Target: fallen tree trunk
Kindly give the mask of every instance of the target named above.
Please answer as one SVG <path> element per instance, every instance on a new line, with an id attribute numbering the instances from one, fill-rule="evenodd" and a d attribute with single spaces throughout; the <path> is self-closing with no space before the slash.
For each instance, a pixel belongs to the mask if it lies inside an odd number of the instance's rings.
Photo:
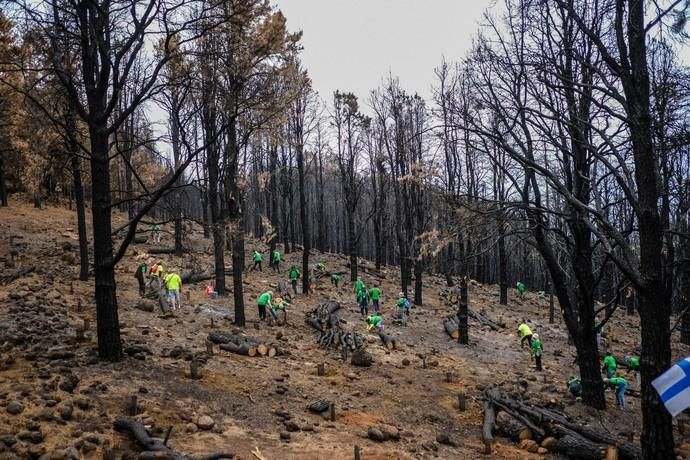
<path id="1" fill-rule="evenodd" d="M 385 279 L 386 275 L 382 271 L 371 268 L 365 265 L 359 265 L 358 263 L 357 269 L 367 274 L 381 279 Z M 347 268 L 351 268 L 349 262 L 345 264 Z"/>
<path id="2" fill-rule="evenodd" d="M 7 284 L 19 278 L 27 275 L 35 271 L 36 267 L 34 266 L 30 266 L 19 270 L 13 274 L 6 276 L 2 278 L 2 284 Z"/>
<path id="3" fill-rule="evenodd" d="M 144 450 L 139 456 L 140 459 L 157 458 L 164 458 L 172 460 L 191 460 L 196 457 L 190 457 L 173 450 L 161 441 L 150 436 L 141 422 L 122 418 L 117 418 L 114 423 L 114 429 L 119 432 L 128 432 Z M 217 453 L 195 458 L 202 460 L 211 460 L 230 459 L 234 458 L 233 453 Z"/>
<path id="4" fill-rule="evenodd" d="M 451 317 L 447 317 L 449 318 L 444 319 L 443 324 L 445 330 L 449 335 L 452 338 L 456 340 L 459 338 L 459 328 L 457 323 Z"/>
<path id="5" fill-rule="evenodd" d="M 393 350 L 397 348 L 397 340 L 395 336 L 388 335 L 386 334 L 382 331 L 381 330 L 378 334 L 384 346 L 389 350 Z"/>
<path id="6" fill-rule="evenodd" d="M 474 319 L 478 321 L 483 325 L 489 326 L 492 330 L 497 331 L 501 329 L 505 328 L 505 324 L 501 324 L 496 322 L 492 320 L 486 316 L 473 310 L 468 307 L 468 315 Z"/>
<path id="7" fill-rule="evenodd" d="M 205 271 L 201 272 L 188 272 L 181 275 L 181 280 L 183 284 L 189 284 L 196 283 L 202 281 L 211 280 L 215 279 L 215 272 L 209 271 Z M 224 271 L 226 276 L 232 276 L 232 268 L 225 267 Z"/>
<path id="8" fill-rule="evenodd" d="M 483 424 L 482 439 L 484 443 L 484 454 L 491 454 L 493 439 L 493 431 L 495 424 L 495 417 L 496 419 L 495 410 L 493 404 L 489 401 L 484 401 L 484 419 Z"/>
<path id="9" fill-rule="evenodd" d="M 219 348 L 226 351 L 246 356 L 252 357 L 256 356 L 257 352 L 257 348 L 246 342 L 239 345 L 231 342 L 219 344 Z"/>
<path id="10" fill-rule="evenodd" d="M 175 248 L 151 248 L 146 251 L 150 254 L 175 254 Z"/>
<path id="11" fill-rule="evenodd" d="M 555 451 L 573 459 L 588 460 L 600 460 L 605 456 L 607 448 L 606 445 L 597 444 L 590 441 L 585 438 L 574 433 L 570 433 L 558 438 L 554 446 L 554 451 Z"/>

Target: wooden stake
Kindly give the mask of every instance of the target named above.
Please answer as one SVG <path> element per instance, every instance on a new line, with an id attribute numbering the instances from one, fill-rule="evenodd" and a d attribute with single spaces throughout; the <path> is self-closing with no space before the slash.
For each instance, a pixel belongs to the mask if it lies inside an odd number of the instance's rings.
<path id="1" fill-rule="evenodd" d="M 354 446 L 354 460 L 361 460 L 361 448 L 358 446 Z"/>
<path id="2" fill-rule="evenodd" d="M 105 449 L 103 452 L 102 460 L 116 460 L 116 457 L 114 451 L 110 449 Z"/>
<path id="3" fill-rule="evenodd" d="M 551 293 L 549 299 L 549 323 L 552 324 L 554 323 L 555 310 L 554 305 L 554 298 L 553 293 Z"/>
<path id="4" fill-rule="evenodd" d="M 70 294 L 74 294 L 74 289 L 73 284 L 74 283 L 70 282 Z"/>
<path id="5" fill-rule="evenodd" d="M 131 395 L 130 398 L 129 402 L 128 411 L 129 416 L 136 416 L 138 411 L 138 399 L 137 395 Z"/>
<path id="6" fill-rule="evenodd" d="M 322 363 L 317 365 L 317 375 L 320 376 L 324 376 L 325 374 L 325 365 Z"/>
<path id="7" fill-rule="evenodd" d="M 334 422 L 336 418 L 335 403 L 331 403 L 330 406 L 330 421 L 333 422 Z"/>
<path id="8" fill-rule="evenodd" d="M 214 328 L 214 318 L 212 317 L 210 318 L 211 322 L 211 328 Z"/>
<path id="9" fill-rule="evenodd" d="M 168 429 L 165 436 L 163 443 L 163 445 L 167 445 L 167 443 L 170 437 L 173 428 L 172 424 Z"/>
<path id="10" fill-rule="evenodd" d="M 426 369 L 427 365 L 426 367 L 426 359 L 424 356 L 422 359 L 423 369 Z"/>
<path id="11" fill-rule="evenodd" d="M 208 357 L 213 356 L 213 344 L 211 341 L 207 340 L 206 343 L 206 353 Z"/>
<path id="12" fill-rule="evenodd" d="M 463 393 L 458 393 L 458 405 L 459 411 L 465 411 L 466 409 L 466 395 Z"/>
<path id="13" fill-rule="evenodd" d="M 453 382 L 454 377 L 452 372 L 447 372 L 446 375 L 446 381 L 449 383 Z"/>
<path id="14" fill-rule="evenodd" d="M 77 306 L 77 312 L 81 312 L 81 299 L 78 299 Z"/>
<path id="15" fill-rule="evenodd" d="M 83 327 L 84 331 L 88 331 L 90 326 L 90 320 L 88 319 L 84 319 L 83 322 Z"/>
<path id="16" fill-rule="evenodd" d="M 190 363 L 190 375 L 193 380 L 196 380 L 200 378 L 199 369 L 199 364 L 196 360 L 192 360 Z"/>
<path id="17" fill-rule="evenodd" d="M 76 340 L 79 341 L 83 341 L 84 339 L 84 329 L 78 326 L 76 329 Z"/>

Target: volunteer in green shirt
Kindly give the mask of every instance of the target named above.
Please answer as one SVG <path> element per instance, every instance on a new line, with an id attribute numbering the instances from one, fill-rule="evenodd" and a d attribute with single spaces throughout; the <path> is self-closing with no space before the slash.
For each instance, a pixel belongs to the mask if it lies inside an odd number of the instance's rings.
<path id="1" fill-rule="evenodd" d="M 625 406 L 625 392 L 628 386 L 627 380 L 622 377 L 617 376 L 605 379 L 604 378 L 604 383 L 614 388 L 616 392 L 617 406 L 622 410 Z"/>
<path id="2" fill-rule="evenodd" d="M 582 386 L 580 380 L 580 379 L 571 376 L 567 382 L 567 386 L 568 390 L 573 396 L 577 398 L 581 398 L 582 396 Z"/>
<path id="3" fill-rule="evenodd" d="M 361 291 L 364 286 L 364 284 L 359 277 L 357 279 L 354 284 L 354 290 L 355 294 L 357 294 Z"/>
<path id="4" fill-rule="evenodd" d="M 518 281 L 516 285 L 516 287 L 518 291 L 521 298 L 523 298 L 525 293 L 526 288 L 525 284 L 519 281 Z"/>
<path id="5" fill-rule="evenodd" d="M 603 362 L 602 372 L 606 371 L 607 378 L 611 378 L 614 377 L 617 367 L 617 363 L 615 359 L 612 355 L 610 351 L 607 351 L 605 356 Z"/>
<path id="6" fill-rule="evenodd" d="M 297 295 L 297 281 L 300 276 L 300 273 L 298 269 L 293 265 L 290 270 L 289 275 L 289 279 L 290 281 L 295 295 Z"/>
<path id="7" fill-rule="evenodd" d="M 543 347 L 540 339 L 538 334 L 533 334 L 533 340 L 531 346 L 531 352 L 532 356 L 535 360 L 536 364 L 536 371 L 542 371 L 542 363 L 541 359 L 543 354 Z"/>
<path id="8" fill-rule="evenodd" d="M 369 293 L 364 284 L 362 282 L 362 287 L 357 293 L 357 301 L 360 308 L 360 313 L 364 316 L 368 316 L 368 307 Z"/>
<path id="9" fill-rule="evenodd" d="M 341 276 L 340 275 L 336 273 L 332 273 L 331 276 L 331 284 L 333 284 L 336 288 L 340 287 L 338 285 L 341 278 Z"/>
<path id="10" fill-rule="evenodd" d="M 273 251 L 272 256 L 272 266 L 273 270 L 278 272 L 279 273 L 280 273 L 280 269 L 281 255 L 280 253 L 277 249 Z"/>
<path id="11" fill-rule="evenodd" d="M 258 299 L 258 305 L 259 317 L 260 321 L 266 320 L 266 308 L 272 308 L 272 295 L 273 295 L 272 291 L 268 291 L 261 294 Z"/>
<path id="12" fill-rule="evenodd" d="M 263 257 L 261 253 L 257 251 L 255 251 L 253 257 L 254 265 L 251 270 L 256 270 L 258 266 L 259 271 L 262 271 L 262 263 Z"/>
<path id="13" fill-rule="evenodd" d="M 379 314 L 380 308 L 380 301 L 381 291 L 377 284 L 375 284 L 375 285 L 369 292 L 369 296 L 372 301 L 374 307 L 374 311 Z"/>
<path id="14" fill-rule="evenodd" d="M 368 316 L 366 320 L 367 324 L 367 329 L 368 331 L 375 327 L 375 328 L 379 329 L 383 329 L 383 320 L 381 316 L 379 315 L 374 315 L 372 316 Z"/>

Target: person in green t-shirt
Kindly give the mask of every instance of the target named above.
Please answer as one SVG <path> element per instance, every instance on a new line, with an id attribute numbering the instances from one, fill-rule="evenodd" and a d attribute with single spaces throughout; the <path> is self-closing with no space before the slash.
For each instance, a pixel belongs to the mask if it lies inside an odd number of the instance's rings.
<path id="1" fill-rule="evenodd" d="M 606 372 L 607 378 L 611 379 L 610 378 L 614 377 L 617 367 L 617 363 L 615 359 L 612 355 L 610 351 L 607 351 L 605 356 L 603 362 L 602 372 Z"/>
<path id="2" fill-rule="evenodd" d="M 357 300 L 360 310 L 361 315 L 366 317 L 368 314 L 368 309 L 369 293 L 364 284 L 362 284 L 362 288 L 357 292 Z"/>
<path id="3" fill-rule="evenodd" d="M 366 320 L 367 324 L 367 331 L 371 330 L 373 328 L 377 328 L 375 329 L 380 330 L 384 328 L 383 321 L 382 317 L 379 315 L 374 315 L 372 316 L 368 316 Z"/>
<path id="4" fill-rule="evenodd" d="M 137 267 L 135 274 L 135 278 L 137 279 L 139 290 L 139 294 L 141 298 L 145 295 L 146 285 L 145 279 L 148 269 L 146 262 L 142 261 Z"/>
<path id="5" fill-rule="evenodd" d="M 568 380 L 567 383 L 568 392 L 576 398 L 582 398 L 582 387 L 580 379 L 571 376 Z"/>
<path id="6" fill-rule="evenodd" d="M 630 356 L 626 355 L 624 358 L 624 361 L 628 369 L 628 373 L 632 372 L 635 378 L 635 385 L 636 385 L 635 389 L 639 390 L 641 385 L 640 378 L 640 363 L 638 358 L 634 356 Z"/>
<path id="7" fill-rule="evenodd" d="M 259 296 L 257 304 L 258 304 L 259 317 L 260 321 L 266 320 L 266 308 L 272 308 L 272 298 L 273 294 L 271 290 L 263 293 Z"/>
<path id="8" fill-rule="evenodd" d="M 407 322 L 409 316 L 410 304 L 409 300 L 405 296 L 404 292 L 401 291 L 399 294 L 399 298 L 397 302 L 397 305 L 400 311 L 401 319 L 401 325 L 406 328 Z"/>
<path id="9" fill-rule="evenodd" d="M 613 377 L 604 379 L 604 383 L 615 389 L 616 395 L 617 405 L 619 409 L 623 409 L 625 406 L 625 391 L 627 390 L 628 384 L 627 380 L 625 378 L 618 376 Z"/>
<path id="10" fill-rule="evenodd" d="M 262 254 L 258 251 L 254 250 L 253 260 L 254 264 L 251 271 L 255 271 L 258 267 L 259 271 L 262 271 L 262 262 L 263 258 Z"/>
<path id="11" fill-rule="evenodd" d="M 516 289 L 518 290 L 520 297 L 521 298 L 523 298 L 526 290 L 526 288 L 525 284 L 519 281 L 518 281 L 516 285 Z"/>
<path id="12" fill-rule="evenodd" d="M 380 308 L 380 301 L 381 291 L 377 284 L 373 285 L 375 286 L 369 291 L 369 296 L 372 301 L 372 303 L 374 307 L 374 311 L 379 314 Z"/>
<path id="13" fill-rule="evenodd" d="M 364 286 L 364 284 L 359 277 L 358 277 L 354 284 L 354 291 L 356 295 L 361 291 Z"/>
<path id="14" fill-rule="evenodd" d="M 532 356 L 535 360 L 536 364 L 536 371 L 542 371 L 542 363 L 543 347 L 540 339 L 538 334 L 533 334 L 533 338 L 531 346 L 531 352 Z"/>
<path id="15" fill-rule="evenodd" d="M 280 268 L 281 256 L 280 252 L 276 249 L 275 249 L 272 254 L 272 269 L 277 272 L 280 273 Z"/>
<path id="16" fill-rule="evenodd" d="M 341 276 L 340 275 L 336 273 L 332 273 L 331 276 L 331 284 L 335 286 L 336 288 L 336 290 L 339 286 L 339 282 L 341 278 Z"/>
<path id="17" fill-rule="evenodd" d="M 297 281 L 300 277 L 300 273 L 298 269 L 293 265 L 290 270 L 289 275 L 289 279 L 290 281 L 295 295 L 297 295 Z"/>

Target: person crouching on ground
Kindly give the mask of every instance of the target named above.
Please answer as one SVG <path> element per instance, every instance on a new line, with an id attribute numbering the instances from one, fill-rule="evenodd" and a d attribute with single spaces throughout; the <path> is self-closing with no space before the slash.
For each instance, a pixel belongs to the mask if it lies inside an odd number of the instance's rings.
<path id="1" fill-rule="evenodd" d="M 367 331 L 369 331 L 376 327 L 377 330 L 381 330 L 384 328 L 383 321 L 382 317 L 379 315 L 375 315 L 373 316 L 369 315 L 366 320 L 367 324 Z"/>

